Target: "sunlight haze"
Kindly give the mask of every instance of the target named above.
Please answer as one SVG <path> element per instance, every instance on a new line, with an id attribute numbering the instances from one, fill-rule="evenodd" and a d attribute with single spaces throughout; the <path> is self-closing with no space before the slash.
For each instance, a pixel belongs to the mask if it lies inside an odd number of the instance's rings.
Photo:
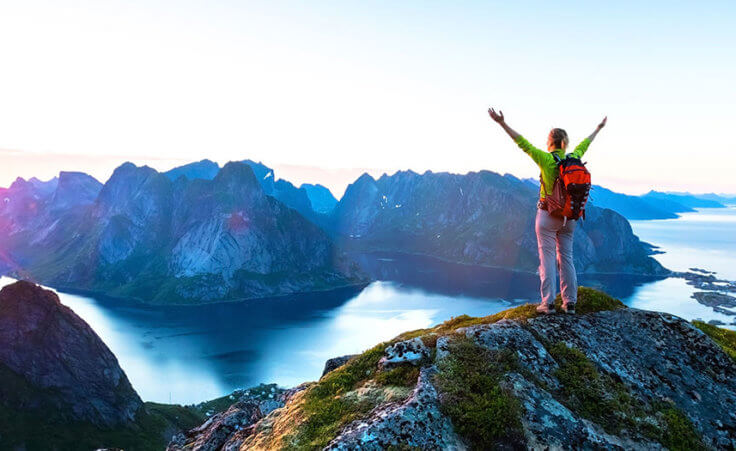
<path id="1" fill-rule="evenodd" d="M 610 122 L 586 155 L 595 183 L 623 192 L 640 193 L 650 189 L 733 192 L 736 161 L 733 137 L 736 68 L 735 7 L 734 2 L 614 2 L 595 6 L 571 1 L 555 7 L 545 2 L 363 2 L 168 2 L 160 1 L 62 2 L 0 2 L 0 186 L 7 186 L 16 176 L 50 178 L 61 169 L 85 171 L 105 182 L 114 168 L 126 160 L 163 170 L 205 157 L 219 162 L 249 158 L 276 168 L 278 175 L 294 182 L 325 183 L 339 198 L 347 183 L 368 167 L 373 175 L 403 169 L 461 172 L 485 170 L 536 178 L 539 170 L 486 115 L 489 105 L 503 110 L 510 125 L 541 148 L 551 127 L 565 127 L 574 147 L 607 114 Z M 319 171 L 331 171 L 332 176 L 320 180 Z"/>

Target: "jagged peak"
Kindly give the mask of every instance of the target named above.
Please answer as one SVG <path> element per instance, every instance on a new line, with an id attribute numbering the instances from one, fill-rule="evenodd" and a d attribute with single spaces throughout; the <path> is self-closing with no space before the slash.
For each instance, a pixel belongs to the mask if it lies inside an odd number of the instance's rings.
<path id="1" fill-rule="evenodd" d="M 365 172 L 354 181 L 351 185 L 358 184 L 371 183 L 375 183 L 376 179 L 366 172 Z"/>

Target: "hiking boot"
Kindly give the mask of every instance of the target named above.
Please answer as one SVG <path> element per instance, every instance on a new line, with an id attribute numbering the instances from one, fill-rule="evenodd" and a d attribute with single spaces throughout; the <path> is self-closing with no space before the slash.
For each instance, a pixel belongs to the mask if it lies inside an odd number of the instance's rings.
<path id="1" fill-rule="evenodd" d="M 567 314 L 574 314 L 576 313 L 575 308 L 575 304 L 573 303 L 569 304 L 563 304 L 562 306 L 562 310 Z"/>
<path id="2" fill-rule="evenodd" d="M 537 306 L 536 311 L 539 313 L 547 315 L 550 314 L 555 313 L 555 309 L 553 304 L 541 303 Z"/>

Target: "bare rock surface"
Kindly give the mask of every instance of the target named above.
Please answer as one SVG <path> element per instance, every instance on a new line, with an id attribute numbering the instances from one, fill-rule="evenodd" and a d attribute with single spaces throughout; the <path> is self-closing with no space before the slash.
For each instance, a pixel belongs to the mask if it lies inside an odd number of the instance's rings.
<path id="1" fill-rule="evenodd" d="M 606 433 L 593 423 L 581 418 L 558 401 L 548 392 L 533 384 L 517 373 L 511 373 L 505 384 L 522 403 L 524 411 L 522 422 L 527 448 L 532 449 L 568 449 L 577 444 L 596 449 L 641 450 L 662 449 L 659 445 L 651 442 L 639 443 L 613 436 Z"/>
<path id="2" fill-rule="evenodd" d="M 621 381 L 640 399 L 650 401 L 670 401 L 690 419 L 708 446 L 715 448 L 728 448 L 736 445 L 736 412 L 727 406 L 736 406 L 736 364 L 710 338 L 686 321 L 669 314 L 627 309 L 582 315 L 554 315 L 531 319 L 525 325 L 512 321 L 501 321 L 495 324 L 470 327 L 464 330 L 465 334 L 483 346 L 493 349 L 511 346 L 516 352 L 523 368 L 536 378 L 547 383 L 549 388 L 554 388 L 556 383 L 551 381 L 556 364 L 544 349 L 551 343 L 562 342 L 583 352 L 587 358 L 603 371 Z M 575 445 L 574 437 L 581 437 L 576 431 L 582 418 L 576 418 L 574 422 L 562 421 L 566 416 L 550 417 L 545 411 L 545 404 L 534 400 L 544 399 L 543 395 L 520 389 L 527 394 L 525 401 L 527 417 L 544 418 L 565 432 L 570 441 L 562 443 L 563 447 Z M 525 432 L 533 437 L 536 443 L 545 443 L 544 437 L 554 437 L 545 433 L 538 435 L 528 428 Z M 597 443 L 601 437 L 591 435 L 581 443 Z M 523 387 L 517 380 L 514 386 Z M 545 445 L 555 447 L 554 442 Z"/>

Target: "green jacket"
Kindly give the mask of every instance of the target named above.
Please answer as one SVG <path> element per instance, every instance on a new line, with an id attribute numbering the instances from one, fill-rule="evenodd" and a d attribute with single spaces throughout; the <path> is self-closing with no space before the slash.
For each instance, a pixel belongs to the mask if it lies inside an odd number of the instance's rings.
<path id="1" fill-rule="evenodd" d="M 541 178 L 543 183 L 540 187 L 540 199 L 545 199 L 547 194 L 551 194 L 555 180 L 559 175 L 558 167 L 552 152 L 544 151 L 535 147 L 526 140 L 523 136 L 519 136 L 516 140 L 517 145 L 526 153 L 530 156 L 539 167 L 541 172 Z M 582 158 L 591 143 L 591 139 L 585 138 L 573 151 L 570 156 L 576 158 Z M 560 158 L 565 158 L 565 154 L 562 149 L 558 149 L 553 152 Z"/>

